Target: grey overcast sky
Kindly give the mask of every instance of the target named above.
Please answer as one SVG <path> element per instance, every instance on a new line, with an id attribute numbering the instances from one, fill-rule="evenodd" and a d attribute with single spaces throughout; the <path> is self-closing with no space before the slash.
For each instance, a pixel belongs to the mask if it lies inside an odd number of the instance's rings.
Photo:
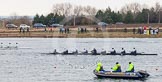
<path id="1" fill-rule="evenodd" d="M 108 7 L 109 6 L 114 10 L 118 10 L 123 6 L 126 4 L 132 3 L 135 2 L 142 4 L 140 5 L 144 4 L 148 5 L 148 7 L 154 6 L 156 2 L 160 3 L 161 6 L 162 4 L 162 0 L 0 0 L 0 16 L 9 16 L 15 13 L 22 16 L 23 15 L 32 16 L 36 14 L 36 13 L 41 14 L 47 15 L 47 14 L 51 12 L 53 4 L 62 3 L 70 3 L 74 5 L 82 5 L 84 6 L 89 5 L 97 8 L 98 9 L 104 9 Z"/>

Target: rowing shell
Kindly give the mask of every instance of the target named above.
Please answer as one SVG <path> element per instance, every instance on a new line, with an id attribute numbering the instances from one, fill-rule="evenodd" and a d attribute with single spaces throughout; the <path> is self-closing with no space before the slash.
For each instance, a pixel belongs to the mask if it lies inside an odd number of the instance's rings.
<path id="1" fill-rule="evenodd" d="M 114 54 L 108 53 L 102 54 L 104 53 L 45 53 L 43 54 L 56 55 L 158 55 L 156 54 L 151 54 L 139 53 L 133 54 L 129 53 L 121 54 L 123 53 L 118 53 Z"/>

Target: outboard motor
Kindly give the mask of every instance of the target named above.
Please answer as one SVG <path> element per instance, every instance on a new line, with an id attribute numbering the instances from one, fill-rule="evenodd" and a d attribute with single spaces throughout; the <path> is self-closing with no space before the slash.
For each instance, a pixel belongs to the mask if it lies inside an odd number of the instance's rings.
<path id="1" fill-rule="evenodd" d="M 150 74 L 149 74 L 145 71 L 141 70 L 139 71 L 138 71 L 141 76 L 142 74 L 142 78 L 143 76 L 144 78 L 150 76 Z"/>

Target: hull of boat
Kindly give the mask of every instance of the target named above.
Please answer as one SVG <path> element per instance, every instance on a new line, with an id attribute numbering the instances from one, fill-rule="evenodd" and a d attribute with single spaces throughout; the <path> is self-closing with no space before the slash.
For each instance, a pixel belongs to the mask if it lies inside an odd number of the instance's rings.
<path id="1" fill-rule="evenodd" d="M 145 78 L 149 76 L 149 74 L 145 72 L 145 74 L 141 74 L 140 72 L 109 72 L 111 71 L 103 72 L 99 72 L 93 71 L 94 74 L 99 78 L 116 78 L 129 79 L 138 79 Z"/>

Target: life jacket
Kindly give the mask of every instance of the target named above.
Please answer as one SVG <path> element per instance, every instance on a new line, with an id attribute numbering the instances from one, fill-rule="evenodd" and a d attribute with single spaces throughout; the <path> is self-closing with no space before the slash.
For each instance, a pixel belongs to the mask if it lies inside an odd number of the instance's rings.
<path id="1" fill-rule="evenodd" d="M 120 72 L 121 72 L 121 65 L 119 64 L 117 64 L 117 68 L 118 66 L 117 71 Z"/>
<path id="2" fill-rule="evenodd" d="M 129 63 L 129 67 L 127 71 L 132 72 L 134 72 L 134 65 L 131 63 L 130 65 Z"/>
<path id="3" fill-rule="evenodd" d="M 120 64 L 116 64 L 113 68 L 113 71 L 120 72 L 121 72 L 121 65 Z"/>
<path id="4" fill-rule="evenodd" d="M 126 53 L 124 49 L 123 49 L 121 53 L 124 54 Z"/>
<path id="5" fill-rule="evenodd" d="M 96 71 L 99 72 L 101 70 L 102 64 L 103 63 L 99 62 L 97 64 Z"/>

